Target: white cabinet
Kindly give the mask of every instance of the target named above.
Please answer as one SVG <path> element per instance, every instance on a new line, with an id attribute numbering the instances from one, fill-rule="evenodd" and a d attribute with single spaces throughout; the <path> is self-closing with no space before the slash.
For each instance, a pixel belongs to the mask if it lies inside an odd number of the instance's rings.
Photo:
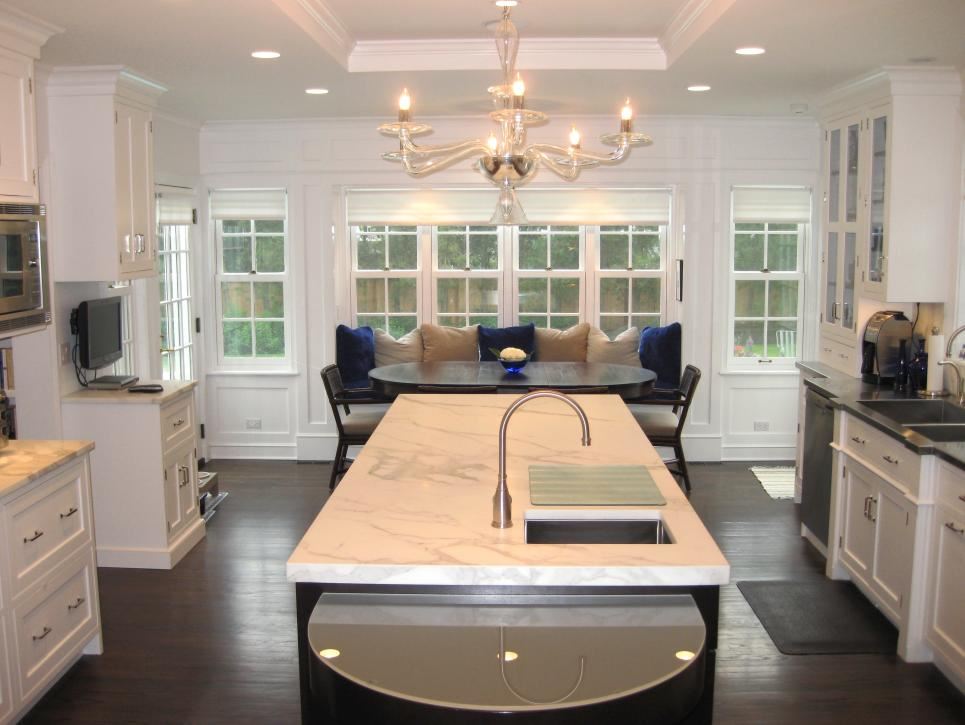
<path id="1" fill-rule="evenodd" d="M 49 235 L 60 240 L 55 261 L 55 281 L 113 281 L 155 275 L 155 226 L 153 164 L 153 107 L 163 88 L 117 67 L 59 68 L 47 79 L 48 114 L 51 154 L 56 159 L 57 173 L 52 185 L 57 214 L 50 217 L 56 227 Z"/>
<path id="2" fill-rule="evenodd" d="M 90 443 L 47 441 L 14 441 L 4 455 L 21 459 L 12 465 L 21 472 L 32 467 L 38 473 L 26 475 L 11 489 L 8 475 L 0 475 L 0 655 L 0 723 L 8 723 L 27 711 L 82 654 L 101 653 L 100 620 L 94 550 L 89 465 L 86 453 Z"/>
<path id="3" fill-rule="evenodd" d="M 33 203 L 38 202 L 33 75 L 33 59 L 8 52 L 0 48 L 0 200 L 12 202 Z"/>
<path id="4" fill-rule="evenodd" d="M 171 569 L 206 533 L 198 508 L 197 477 L 197 427 L 193 391 L 196 384 L 165 381 L 162 394 L 131 394 L 126 391 L 80 390 L 61 399 L 64 436 L 94 439 L 97 448 L 92 458 L 94 507 L 97 530 L 96 545 L 99 566 Z"/>

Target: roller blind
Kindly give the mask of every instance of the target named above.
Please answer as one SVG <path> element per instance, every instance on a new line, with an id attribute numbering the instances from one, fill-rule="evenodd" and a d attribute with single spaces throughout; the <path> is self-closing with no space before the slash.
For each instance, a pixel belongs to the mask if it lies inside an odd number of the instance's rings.
<path id="1" fill-rule="evenodd" d="M 225 190 L 215 190 L 210 193 L 210 210 L 212 219 L 227 219 L 248 218 L 277 219 L 286 217 L 286 191 L 282 189 L 227 189 Z"/>
<path id="2" fill-rule="evenodd" d="M 193 223 L 193 197 L 189 194 L 167 191 L 157 192 L 157 219 L 159 225 L 189 225 Z"/>
<path id="3" fill-rule="evenodd" d="M 487 224 L 492 215 L 498 198 L 498 191 L 494 188 L 475 189 L 355 189 L 347 192 L 347 212 L 349 225 L 372 223 L 399 224 L 441 224 L 448 223 Z M 646 189 L 551 189 L 525 188 L 517 192 L 528 219 L 534 223 L 614 223 L 646 223 L 661 224 L 669 222 L 672 191 L 668 188 Z"/>
<path id="4" fill-rule="evenodd" d="M 809 188 L 745 187 L 734 187 L 733 192 L 733 214 L 735 222 L 758 221 L 766 221 L 806 223 L 810 221 L 811 211 L 811 192 Z"/>

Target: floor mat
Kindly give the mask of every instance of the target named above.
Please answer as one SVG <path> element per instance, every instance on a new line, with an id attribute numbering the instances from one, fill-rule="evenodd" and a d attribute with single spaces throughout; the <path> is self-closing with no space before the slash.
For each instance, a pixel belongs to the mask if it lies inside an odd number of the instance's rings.
<path id="1" fill-rule="evenodd" d="M 865 654 L 870 653 L 893 654 L 896 650 L 898 633 L 894 626 L 849 582 L 817 579 L 811 581 L 741 581 L 736 584 L 778 649 L 785 654 Z"/>
<path id="2" fill-rule="evenodd" d="M 754 475 L 771 498 L 778 499 L 794 498 L 795 468 L 787 466 L 768 467 L 760 466 L 754 466 L 749 469 Z"/>

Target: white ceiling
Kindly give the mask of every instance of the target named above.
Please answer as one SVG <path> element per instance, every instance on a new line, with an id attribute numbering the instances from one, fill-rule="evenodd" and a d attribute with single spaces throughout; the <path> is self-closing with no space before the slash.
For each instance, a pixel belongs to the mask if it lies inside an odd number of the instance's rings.
<path id="1" fill-rule="evenodd" d="M 172 113 L 199 120 L 374 116 L 391 117 L 400 87 L 409 86 L 417 115 L 471 115 L 489 109 L 485 87 L 499 81 L 495 50 L 485 23 L 500 16 L 490 0 L 129 0 L 1 0 L 7 4 L 66 29 L 46 42 L 40 61 L 46 65 L 124 64 L 169 88 L 160 105 Z M 790 115 L 790 103 L 806 103 L 812 111 L 821 94 L 834 85 L 882 66 L 921 62 L 965 68 L 965 0 L 558 0 L 522 0 L 512 14 L 522 36 L 520 62 L 527 84 L 527 105 L 558 114 L 615 113 L 623 96 L 631 96 L 640 114 Z M 747 43 L 767 47 L 764 57 L 738 57 L 733 49 Z M 256 62 L 248 54 L 259 47 L 279 50 L 281 59 Z M 305 87 L 322 85 L 332 91 L 327 96 L 305 96 Z M 713 86 L 709 93 L 688 93 L 685 86 L 698 82 Z M 362 64 L 401 71 L 349 72 Z M 478 70 L 414 70 L 455 65 Z"/>

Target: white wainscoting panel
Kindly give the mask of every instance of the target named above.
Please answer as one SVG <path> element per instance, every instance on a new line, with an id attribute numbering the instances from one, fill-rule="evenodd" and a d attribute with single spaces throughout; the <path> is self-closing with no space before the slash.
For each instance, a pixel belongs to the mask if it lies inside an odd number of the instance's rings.
<path id="1" fill-rule="evenodd" d="M 793 461 L 795 457 L 798 398 L 798 377 L 795 371 L 787 374 L 751 375 L 737 374 L 722 376 L 722 408 L 724 412 L 721 451 L 723 460 L 782 460 Z"/>

